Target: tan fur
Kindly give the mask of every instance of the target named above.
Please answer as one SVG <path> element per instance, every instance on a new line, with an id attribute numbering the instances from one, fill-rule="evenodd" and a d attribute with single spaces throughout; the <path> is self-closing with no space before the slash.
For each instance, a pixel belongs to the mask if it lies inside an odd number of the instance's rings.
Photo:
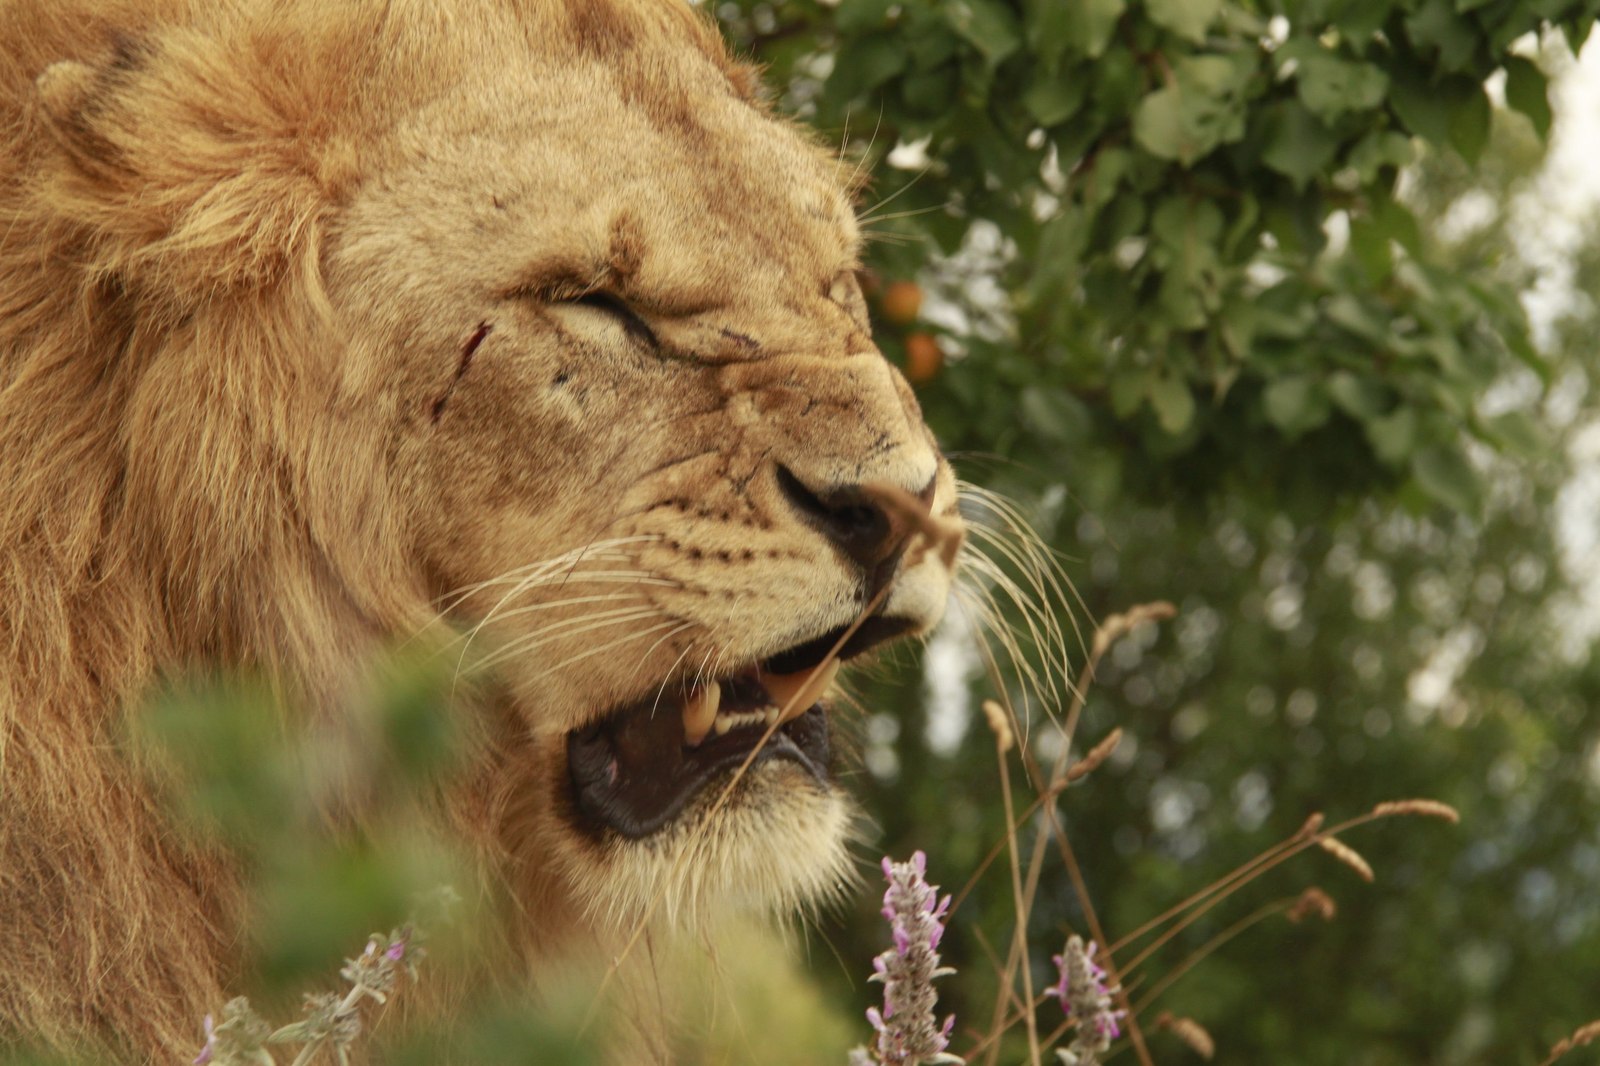
<path id="1" fill-rule="evenodd" d="M 733 670 L 850 620 L 861 605 L 859 579 L 780 496 L 772 470 L 781 462 L 810 485 L 890 483 L 915 493 L 937 472 L 936 513 L 953 512 L 953 486 L 905 384 L 873 348 L 852 274 L 858 243 L 845 174 L 826 152 L 762 108 L 753 74 L 728 58 L 712 27 L 676 0 L 0 0 L 0 1029 L 67 1047 L 106 1043 L 155 1062 L 193 1053 L 197 1019 L 223 999 L 238 946 L 239 892 L 229 859 L 176 838 L 143 776 L 115 751 L 116 714 L 162 676 L 196 665 L 266 669 L 333 721 L 350 672 L 379 648 L 445 621 L 498 659 L 496 696 L 478 708 L 484 744 L 450 814 L 515 890 L 530 964 L 559 951 L 568 919 L 598 938 L 634 922 L 657 892 L 680 921 L 725 904 L 786 908 L 838 885 L 850 808 L 841 794 L 780 761 L 761 765 L 713 818 L 709 793 L 675 825 L 639 843 L 592 839 L 572 829 L 562 735 L 677 678 Z M 950 574 L 932 557 L 902 568 L 885 611 L 926 629 L 940 613 Z M 565 300 L 598 285 L 630 300 L 662 341 L 661 355 L 642 350 L 613 315 Z M 560 581 L 492 582 L 564 569 Z"/>

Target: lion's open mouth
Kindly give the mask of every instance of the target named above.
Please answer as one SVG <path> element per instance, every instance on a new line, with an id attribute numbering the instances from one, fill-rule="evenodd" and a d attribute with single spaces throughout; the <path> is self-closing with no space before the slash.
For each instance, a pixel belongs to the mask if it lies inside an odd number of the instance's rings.
<path id="1" fill-rule="evenodd" d="M 838 673 L 840 663 L 905 632 L 911 623 L 876 616 L 859 627 L 842 646 L 836 658 L 823 663 L 845 633 L 843 626 L 726 677 L 701 683 L 668 685 L 664 693 L 618 709 L 588 727 L 567 735 L 568 762 L 577 810 L 593 825 L 637 840 L 671 823 L 706 785 L 754 755 L 752 764 L 784 758 L 807 770 L 819 783 L 830 781 L 830 729 L 822 697 Z"/>

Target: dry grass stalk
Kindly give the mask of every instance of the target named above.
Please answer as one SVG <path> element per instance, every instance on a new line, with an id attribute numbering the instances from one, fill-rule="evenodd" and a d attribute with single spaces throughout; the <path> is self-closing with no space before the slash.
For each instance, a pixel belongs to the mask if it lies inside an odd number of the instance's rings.
<path id="1" fill-rule="evenodd" d="M 1308 840 L 1320 830 L 1324 822 L 1324 815 L 1320 812 L 1316 812 L 1309 816 L 1300 828 L 1291 839 L 1296 840 Z"/>
<path id="2" fill-rule="evenodd" d="M 1099 923 L 1071 849 L 1054 814 L 1053 801 L 1066 781 L 1066 760 L 1072 748 L 1072 739 L 1100 658 L 1119 639 L 1140 624 L 1173 617 L 1177 609 L 1168 602 L 1139 605 L 1107 619 L 1095 632 L 1089 657 L 1071 690 L 1073 697 L 1061 727 L 1061 748 L 1047 777 L 1023 748 L 1022 756 L 1039 796 L 1034 805 L 1044 808 L 1045 816 L 1039 823 L 1018 908 L 1018 927 L 1025 929 L 1038 883 L 1044 852 L 1052 836 L 1056 839 L 1095 942 L 1102 948 L 1102 960 L 1115 978 L 1109 944 Z M 968 1056 L 974 1057 L 987 1048 L 989 1064 L 994 1062 L 999 1050 L 999 1036 L 1015 1021 L 1007 1022 L 1007 1005 L 1015 999 L 1011 986 L 1020 965 L 1024 967 L 1024 985 L 1029 985 L 1026 975 L 1026 953 L 1015 938 L 1003 969 L 990 1032 Z M 992 850 L 957 898 L 956 907 L 1000 851 L 1014 848 L 1015 826 L 1021 819 L 1009 823 L 1006 838 Z M 1141 1066 L 1152 1066 L 1137 1019 L 1129 1012 L 1127 1020 L 1131 1044 Z M 993 730 L 996 718 L 1005 713 L 1003 706 L 992 712 L 986 704 L 984 709 Z M 1030 1053 L 1034 1047 L 1035 1033 L 1031 1010 L 1023 1010 L 1030 1027 Z M 1126 989 L 1119 992 L 1119 1006 L 1129 1011 Z M 1002 787 L 1008 786 L 1002 748 Z M 990 659 L 991 672 L 998 682 L 998 670 Z"/>
<path id="3" fill-rule="evenodd" d="M 959 522 L 935 517 L 931 514 L 928 504 L 902 489 L 887 484 L 876 483 L 863 486 L 863 493 L 884 508 L 893 524 L 908 535 L 919 535 L 907 550 L 905 565 L 908 569 L 915 566 L 930 550 L 939 557 L 947 570 L 952 570 L 965 535 L 963 527 Z"/>
<path id="4" fill-rule="evenodd" d="M 1008 715 L 996 700 L 985 700 L 983 706 L 990 727 L 996 734 L 996 755 L 1001 782 L 1006 824 L 1006 837 L 1016 919 L 1011 959 L 1003 986 L 1005 994 L 1009 994 L 1011 966 L 1019 960 L 1025 1003 L 1032 1003 L 1034 999 L 1027 933 L 1027 921 L 1031 899 L 1024 891 L 1016 833 L 1012 792 L 1006 754 L 1015 744 Z M 1041 1066 L 1041 1047 L 1038 1036 L 1035 1012 L 1029 1009 L 1024 1016 L 1028 1035 L 1031 1066 Z M 997 1022 L 1002 1021 L 1005 1015 L 1003 1000 L 997 1007 Z"/>
<path id="5" fill-rule="evenodd" d="M 1098 660 L 1116 641 L 1144 623 L 1165 620 L 1174 617 L 1177 611 L 1174 605 L 1165 601 L 1158 601 L 1132 607 L 1126 612 L 1107 617 L 1094 634 L 1091 657 Z"/>
<path id="6" fill-rule="evenodd" d="M 1580 1027 L 1569 1036 L 1553 1046 L 1550 1053 L 1540 1066 L 1549 1066 L 1571 1051 L 1600 1040 L 1600 1018 Z"/>
<path id="7" fill-rule="evenodd" d="M 1402 815 L 1415 815 L 1440 818 L 1455 824 L 1460 824 L 1460 813 L 1451 806 L 1440 801 L 1429 799 L 1408 799 L 1379 803 L 1373 808 L 1372 815 L 1379 817 Z"/>
<path id="8" fill-rule="evenodd" d="M 1375 879 L 1372 867 L 1358 852 L 1334 836 L 1324 836 L 1317 840 L 1318 845 L 1338 860 L 1352 869 L 1364 880 L 1370 883 Z"/>
<path id="9" fill-rule="evenodd" d="M 1003 755 L 1014 747 L 1015 739 L 1008 713 L 996 700 L 983 700 L 982 707 L 988 726 L 995 735 L 998 749 Z"/>
<path id="10" fill-rule="evenodd" d="M 1115 750 L 1123 735 L 1122 729 L 1117 727 L 1090 750 L 1086 756 L 1067 769 L 1064 780 L 1069 783 L 1082 779 L 1103 764 Z"/>
<path id="11" fill-rule="evenodd" d="M 1190 1018 L 1174 1015 L 1168 1011 L 1163 1011 L 1156 1019 L 1154 1025 L 1156 1029 L 1169 1031 L 1203 1059 L 1210 1060 L 1215 1056 L 1215 1042 L 1207 1030 L 1197 1022 Z"/>
<path id="12" fill-rule="evenodd" d="M 1303 891 L 1286 913 L 1288 921 L 1297 923 L 1311 916 L 1315 916 L 1330 922 L 1337 914 L 1337 904 L 1322 890 L 1314 885 Z"/>

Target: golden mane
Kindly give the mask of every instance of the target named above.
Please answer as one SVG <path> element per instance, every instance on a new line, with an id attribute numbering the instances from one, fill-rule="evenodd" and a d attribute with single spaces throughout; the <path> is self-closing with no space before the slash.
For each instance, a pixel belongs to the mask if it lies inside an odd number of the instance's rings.
<path id="1" fill-rule="evenodd" d="M 212 0 L 11 0 L 0 5 L 0 456 L 0 926 L 0 1023 L 68 1047 L 93 1032 L 118 1034 L 131 1048 L 180 1047 L 193 1042 L 197 1019 L 222 1000 L 218 961 L 234 952 L 227 861 L 164 837 L 150 797 L 104 753 L 116 711 L 161 672 L 189 663 L 256 665 L 316 687 L 333 684 L 367 640 L 418 625 L 429 616 L 427 597 L 394 560 L 352 548 L 393 542 L 388 502 L 367 461 L 383 442 L 346 422 L 335 439 L 300 412 L 328 401 L 318 381 L 335 381 L 342 342 L 328 315 L 319 260 L 328 213 L 369 173 L 374 132 L 471 68 L 451 23 L 494 17 L 496 5 L 429 0 L 328 4 L 313 0 L 273 5 L 271 17 Z M 713 27 L 674 0 L 585 0 L 580 4 L 503 1 L 545 51 L 595 53 L 624 69 L 666 38 L 712 59 L 742 93 L 755 82 L 727 56 Z M 315 456 L 308 468 L 288 463 L 289 454 Z"/>

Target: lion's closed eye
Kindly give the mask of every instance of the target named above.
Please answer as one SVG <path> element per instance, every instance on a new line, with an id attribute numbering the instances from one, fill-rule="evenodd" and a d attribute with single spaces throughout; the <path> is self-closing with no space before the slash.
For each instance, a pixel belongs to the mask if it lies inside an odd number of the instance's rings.
<path id="1" fill-rule="evenodd" d="M 630 337 L 653 348 L 659 348 L 660 344 L 655 332 L 642 315 L 620 297 L 604 290 L 594 290 L 559 303 L 569 306 L 585 308 L 607 316 L 621 326 Z"/>

